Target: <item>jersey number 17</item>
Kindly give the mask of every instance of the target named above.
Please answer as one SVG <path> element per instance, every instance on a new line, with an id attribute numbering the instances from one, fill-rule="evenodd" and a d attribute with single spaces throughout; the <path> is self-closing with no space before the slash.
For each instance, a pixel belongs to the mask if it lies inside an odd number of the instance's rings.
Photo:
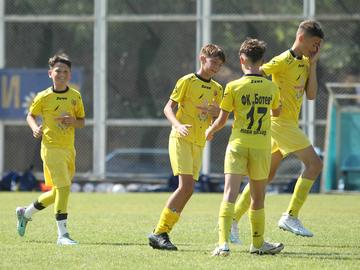
<path id="1" fill-rule="evenodd" d="M 258 131 L 261 130 L 262 124 L 262 120 L 265 115 L 266 115 L 268 108 L 266 107 L 257 107 L 256 109 L 256 113 L 259 115 L 261 115 L 258 120 L 258 126 L 256 130 Z M 251 120 L 250 121 L 247 128 L 248 130 L 252 128 L 254 124 L 254 118 L 255 110 L 255 106 L 253 105 L 247 114 L 247 120 Z"/>

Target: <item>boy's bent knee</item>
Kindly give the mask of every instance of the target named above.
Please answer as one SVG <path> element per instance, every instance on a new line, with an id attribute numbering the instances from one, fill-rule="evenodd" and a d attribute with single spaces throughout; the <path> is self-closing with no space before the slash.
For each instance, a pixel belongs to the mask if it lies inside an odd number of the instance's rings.
<path id="1" fill-rule="evenodd" d="M 323 162 L 320 158 L 316 158 L 316 159 L 309 163 L 308 166 L 309 167 L 316 173 L 320 173 L 322 170 L 323 166 Z"/>
<path id="2" fill-rule="evenodd" d="M 317 180 L 316 179 L 321 172 L 323 167 L 323 163 L 321 159 L 319 158 L 315 160 L 306 164 L 305 165 L 305 169 L 303 173 L 303 176 L 304 174 L 306 178 L 309 178 L 313 180 Z"/>
<path id="3" fill-rule="evenodd" d="M 194 190 L 194 186 L 186 185 L 181 185 L 183 186 L 178 187 L 180 193 L 185 194 L 183 195 L 191 196 L 193 194 Z"/>

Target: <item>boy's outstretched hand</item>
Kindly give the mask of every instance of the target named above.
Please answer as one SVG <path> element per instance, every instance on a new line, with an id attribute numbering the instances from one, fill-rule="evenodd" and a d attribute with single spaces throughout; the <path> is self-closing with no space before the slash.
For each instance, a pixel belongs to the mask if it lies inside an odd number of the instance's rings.
<path id="1" fill-rule="evenodd" d="M 69 114 L 65 114 L 65 115 L 55 118 L 55 120 L 60 122 L 62 124 L 68 127 L 70 126 L 74 126 L 76 119 L 70 115 Z"/>
<path id="2" fill-rule="evenodd" d="M 211 131 L 211 127 L 209 127 L 205 132 L 205 134 L 206 140 L 211 141 L 213 139 L 214 135 Z"/>
<path id="3" fill-rule="evenodd" d="M 219 113 L 220 113 L 220 109 L 219 105 L 214 101 L 216 100 L 213 100 L 212 105 L 211 103 L 208 107 L 208 112 L 212 118 L 214 118 L 218 117 Z"/>
<path id="4" fill-rule="evenodd" d="M 189 134 L 189 130 L 192 126 L 193 125 L 185 124 L 180 124 L 182 125 L 175 126 L 176 131 L 182 136 L 187 136 Z"/>
<path id="5" fill-rule="evenodd" d="M 315 63 L 319 60 L 320 54 L 320 52 L 323 46 L 323 43 L 322 40 L 319 46 L 317 46 L 316 50 L 314 50 L 311 54 L 309 58 L 311 64 Z"/>
<path id="6" fill-rule="evenodd" d="M 39 138 L 42 137 L 43 133 L 42 129 L 42 125 L 40 125 L 35 129 L 33 131 L 33 135 L 35 138 Z"/>
<path id="7" fill-rule="evenodd" d="M 220 111 L 220 108 L 218 104 L 213 100 L 213 101 L 209 106 L 206 101 L 204 104 L 196 106 L 196 108 L 202 111 L 207 113 L 208 114 L 213 118 L 215 118 L 219 115 Z"/>

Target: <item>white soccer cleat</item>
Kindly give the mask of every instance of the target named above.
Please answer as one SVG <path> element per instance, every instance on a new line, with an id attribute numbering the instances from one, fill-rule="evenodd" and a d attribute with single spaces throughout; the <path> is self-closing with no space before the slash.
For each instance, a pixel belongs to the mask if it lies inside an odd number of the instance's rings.
<path id="1" fill-rule="evenodd" d="M 20 236 L 24 236 L 26 228 L 28 222 L 31 221 L 31 218 L 26 218 L 25 215 L 26 208 L 24 207 L 18 207 L 16 208 L 17 224 L 17 229 L 18 233 Z"/>
<path id="2" fill-rule="evenodd" d="M 212 256 L 218 256 L 225 257 L 230 255 L 230 250 L 227 244 L 225 242 L 223 245 L 216 247 L 214 251 L 212 252 Z"/>
<path id="3" fill-rule="evenodd" d="M 234 244 L 241 245 L 242 243 L 239 237 L 239 235 L 238 222 L 235 220 L 234 219 L 231 226 L 230 237 L 230 242 Z"/>
<path id="4" fill-rule="evenodd" d="M 259 248 L 254 247 L 253 244 L 251 244 L 250 249 L 250 253 L 253 254 L 263 255 L 267 254 L 272 255 L 276 254 L 282 251 L 284 247 L 285 246 L 281 243 L 272 243 L 266 242 L 264 241 L 263 245 Z"/>
<path id="5" fill-rule="evenodd" d="M 64 234 L 64 235 L 59 237 L 57 241 L 57 244 L 60 245 L 75 245 L 79 243 L 77 242 L 71 238 L 70 237 L 68 233 Z"/>
<path id="6" fill-rule="evenodd" d="M 291 232 L 297 235 L 303 236 L 306 237 L 313 237 L 313 233 L 308 230 L 304 227 L 299 219 L 290 215 L 286 213 L 284 213 L 280 219 L 278 223 L 279 228 L 283 229 L 283 230 Z"/>

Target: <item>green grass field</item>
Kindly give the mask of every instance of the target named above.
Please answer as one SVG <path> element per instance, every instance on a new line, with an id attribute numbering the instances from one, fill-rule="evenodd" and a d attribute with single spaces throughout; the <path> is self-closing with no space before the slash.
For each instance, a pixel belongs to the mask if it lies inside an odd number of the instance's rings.
<path id="1" fill-rule="evenodd" d="M 240 220 L 241 237 L 244 243 L 240 246 L 231 246 L 232 253 L 230 257 L 222 258 L 210 256 L 217 240 L 217 216 L 220 202 L 222 198 L 222 194 L 195 194 L 185 209 L 179 223 L 175 227 L 170 237 L 180 250 L 176 252 L 154 250 L 148 246 L 146 237 L 156 223 L 163 206 L 169 194 L 150 193 L 116 194 L 98 194 L 72 193 L 70 199 L 68 228 L 73 238 L 81 243 L 77 246 L 56 246 L 56 227 L 52 207 L 36 214 L 28 225 L 26 234 L 22 239 L 17 235 L 16 228 L 15 207 L 27 204 L 37 198 L 38 193 L 0 193 L 0 269 L 268 269 L 360 269 L 360 195 L 311 195 L 303 209 L 301 216 L 303 223 L 314 232 L 315 237 L 311 238 L 298 237 L 277 228 L 277 221 L 289 202 L 290 195 L 268 195 L 266 201 L 266 239 L 283 242 L 286 247 L 281 254 L 273 256 L 265 256 L 249 255 L 248 250 L 250 244 L 249 225 L 247 217 Z"/>

